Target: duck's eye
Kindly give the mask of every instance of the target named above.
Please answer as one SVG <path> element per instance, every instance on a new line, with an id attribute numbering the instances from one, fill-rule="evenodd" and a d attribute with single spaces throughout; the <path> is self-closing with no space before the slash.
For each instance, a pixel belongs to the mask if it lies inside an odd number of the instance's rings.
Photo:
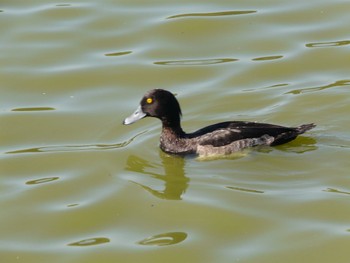
<path id="1" fill-rule="evenodd" d="M 153 99 L 151 98 L 147 98 L 146 101 L 149 105 L 150 104 L 153 102 Z"/>

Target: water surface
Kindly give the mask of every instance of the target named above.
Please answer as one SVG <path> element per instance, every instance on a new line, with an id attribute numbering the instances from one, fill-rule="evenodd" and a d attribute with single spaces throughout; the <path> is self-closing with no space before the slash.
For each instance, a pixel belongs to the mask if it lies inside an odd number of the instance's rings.
<path id="1" fill-rule="evenodd" d="M 349 200 L 350 196 L 349 160 L 350 154 L 349 116 L 350 110 L 349 2 L 340 0 L 270 1 L 118 1 L 114 0 L 59 2 L 35 0 L 31 1 L 9 1 L 0 4 L 1 51 L 0 56 L 0 194 L 0 255 L 3 262 L 259 262 L 349 262 L 350 228 Z M 181 158 L 165 154 L 158 149 L 160 122 L 154 119 L 145 119 L 131 126 L 122 126 L 122 120 L 136 108 L 144 92 L 153 88 L 166 88 L 176 94 L 182 106 L 184 130 L 189 131 L 217 122 L 234 119 L 274 123 L 289 126 L 315 121 L 317 128 L 292 142 L 278 147 L 250 150 L 228 158 L 204 161 L 193 158 Z"/>

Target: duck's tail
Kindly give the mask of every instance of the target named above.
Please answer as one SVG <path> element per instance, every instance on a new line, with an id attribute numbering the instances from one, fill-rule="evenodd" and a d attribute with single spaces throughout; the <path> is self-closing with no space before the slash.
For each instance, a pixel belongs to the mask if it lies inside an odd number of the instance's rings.
<path id="1" fill-rule="evenodd" d="M 313 123 L 309 123 L 311 124 L 304 124 L 297 127 L 292 128 L 291 127 L 289 131 L 281 133 L 274 138 L 275 140 L 270 144 L 273 146 L 283 144 L 293 140 L 299 135 L 304 133 L 309 130 L 317 126 Z"/>
<path id="2" fill-rule="evenodd" d="M 311 129 L 317 126 L 313 123 L 309 123 L 311 124 L 304 124 L 300 126 L 296 127 L 296 129 L 298 133 L 298 134 L 302 134 Z"/>

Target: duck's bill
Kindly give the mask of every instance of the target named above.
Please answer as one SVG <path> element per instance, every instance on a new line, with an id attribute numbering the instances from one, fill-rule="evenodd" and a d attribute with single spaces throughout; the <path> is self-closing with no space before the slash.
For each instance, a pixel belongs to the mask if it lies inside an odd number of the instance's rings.
<path id="1" fill-rule="evenodd" d="M 145 117 L 146 117 L 146 115 L 142 110 L 141 106 L 139 106 L 133 114 L 128 117 L 124 119 L 123 123 L 124 125 L 128 125 L 133 123 Z"/>

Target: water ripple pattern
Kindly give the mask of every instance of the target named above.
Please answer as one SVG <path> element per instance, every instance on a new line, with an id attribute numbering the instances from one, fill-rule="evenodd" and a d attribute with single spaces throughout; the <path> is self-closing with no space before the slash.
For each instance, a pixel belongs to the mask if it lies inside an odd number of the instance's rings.
<path id="1" fill-rule="evenodd" d="M 170 262 L 250 262 L 269 263 L 274 262 L 349 263 L 350 221 L 349 203 L 350 113 L 349 1 L 340 0 L 250 1 L 198 1 L 85 0 L 67 1 L 32 0 L 28 1 L 0 1 L 0 51 L 0 257 L 1 262 L 75 262 Z M 181 104 L 183 130 L 190 132 L 214 123 L 232 120 L 256 121 L 291 126 L 314 122 L 318 127 L 287 144 L 276 147 L 262 147 L 219 158 L 197 158 L 168 155 L 159 149 L 160 121 L 153 118 L 146 118 L 132 125 L 122 125 L 123 120 L 136 109 L 143 94 L 154 87 L 172 91 Z"/>
<path id="2" fill-rule="evenodd" d="M 200 13 L 193 13 L 181 14 L 170 16 L 169 15 L 168 19 L 178 18 L 191 17 L 210 17 L 225 16 L 240 15 L 256 13 L 258 11 L 224 11 L 222 12 L 218 12 Z"/>

